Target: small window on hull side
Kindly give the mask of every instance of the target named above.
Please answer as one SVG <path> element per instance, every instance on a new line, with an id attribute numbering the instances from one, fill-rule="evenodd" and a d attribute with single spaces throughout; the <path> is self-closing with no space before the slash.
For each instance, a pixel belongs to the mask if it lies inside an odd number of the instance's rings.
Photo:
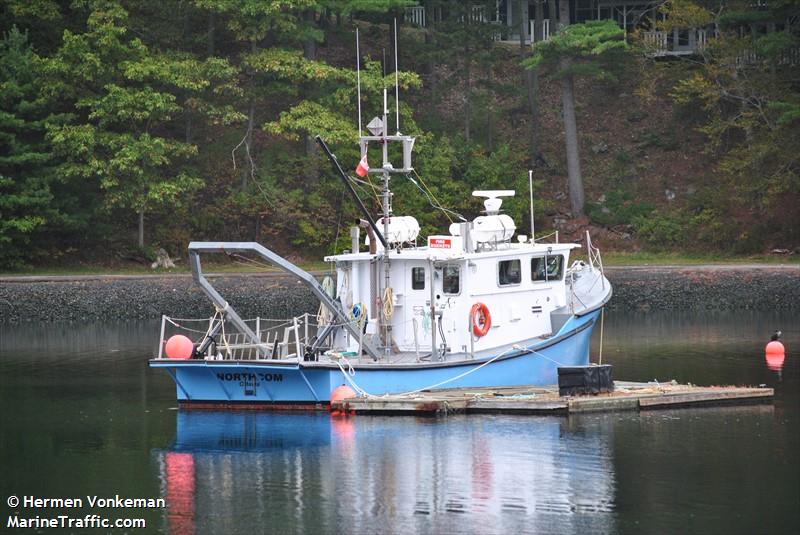
<path id="1" fill-rule="evenodd" d="M 442 285 L 442 291 L 446 294 L 460 294 L 460 270 L 458 266 L 447 265 L 443 267 L 442 274 L 443 274 Z"/>
<path id="2" fill-rule="evenodd" d="M 498 264 L 498 284 L 502 286 L 519 284 L 521 281 L 521 263 L 519 259 L 510 260 L 500 261 Z"/>
<path id="3" fill-rule="evenodd" d="M 421 267 L 413 267 L 412 270 L 412 290 L 425 290 L 425 268 Z"/>

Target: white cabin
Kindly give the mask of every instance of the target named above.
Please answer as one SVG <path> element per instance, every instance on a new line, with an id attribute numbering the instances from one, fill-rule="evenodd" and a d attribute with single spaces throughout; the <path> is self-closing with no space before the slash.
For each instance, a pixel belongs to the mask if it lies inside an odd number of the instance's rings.
<path id="1" fill-rule="evenodd" d="M 374 337 L 377 346 L 386 347 L 387 330 L 391 353 L 430 354 L 435 348 L 445 358 L 456 355 L 474 357 L 490 353 L 499 347 L 528 342 L 554 334 L 560 326 L 556 312 L 567 312 L 567 295 L 565 279 L 571 249 L 581 246 L 570 243 L 532 243 L 522 235 L 513 243 L 514 223 L 507 215 L 499 214 L 501 196 L 513 195 L 513 191 L 480 191 L 473 195 L 486 197 L 486 215 L 477 217 L 472 223 L 452 224 L 449 235 L 436 235 L 427 237 L 427 246 L 390 249 L 388 256 L 389 266 L 387 283 L 385 253 L 379 243 L 376 253 L 357 252 L 326 257 L 326 261 L 335 262 L 337 273 L 336 293 L 344 309 L 354 317 L 364 311 L 366 322 L 365 335 Z M 480 303 L 488 307 L 492 325 L 484 336 L 477 336 L 473 331 L 473 306 Z M 360 340 L 340 329 L 332 345 L 343 351 L 358 351 Z M 403 224 L 410 224 L 409 218 L 402 218 Z M 391 304 L 383 302 L 391 294 Z M 438 321 L 431 321 L 434 313 Z"/>

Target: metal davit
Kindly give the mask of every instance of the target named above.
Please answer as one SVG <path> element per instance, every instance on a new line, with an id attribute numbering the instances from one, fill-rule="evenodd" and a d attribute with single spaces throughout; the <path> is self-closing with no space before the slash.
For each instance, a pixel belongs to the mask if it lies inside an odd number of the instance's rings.
<path id="1" fill-rule="evenodd" d="M 219 311 L 257 346 L 262 357 L 268 358 L 268 348 L 230 305 L 211 284 L 201 270 L 200 253 L 252 253 L 294 277 L 308 287 L 317 299 L 330 310 L 336 320 L 356 338 L 360 337 L 356 326 L 342 309 L 340 303 L 331 298 L 312 275 L 257 242 L 191 242 L 188 249 L 193 278 Z M 363 349 L 372 357 L 377 359 L 379 354 L 369 339 L 363 339 Z M 314 345 L 318 345 L 332 332 L 332 326 L 327 326 Z"/>

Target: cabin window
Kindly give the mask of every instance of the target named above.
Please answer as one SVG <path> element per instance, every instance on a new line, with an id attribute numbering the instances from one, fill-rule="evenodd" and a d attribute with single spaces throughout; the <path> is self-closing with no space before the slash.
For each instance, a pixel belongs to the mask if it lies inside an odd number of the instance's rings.
<path id="1" fill-rule="evenodd" d="M 545 258 L 547 267 L 547 280 L 561 280 L 563 275 L 563 256 L 559 255 L 549 256 Z"/>
<path id="2" fill-rule="evenodd" d="M 563 255 L 549 255 L 544 257 L 536 257 L 531 259 L 531 281 L 540 281 L 561 280 L 563 276 Z"/>
<path id="3" fill-rule="evenodd" d="M 460 270 L 458 266 L 451 265 L 447 265 L 443 267 L 442 289 L 444 294 L 456 294 L 460 293 Z"/>
<path id="4" fill-rule="evenodd" d="M 425 268 L 421 267 L 414 267 L 411 272 L 412 278 L 412 290 L 425 290 Z"/>
<path id="5" fill-rule="evenodd" d="M 508 260 L 500 261 L 498 265 L 498 284 L 502 286 L 519 284 L 521 281 L 521 263 L 519 259 L 512 260 Z"/>

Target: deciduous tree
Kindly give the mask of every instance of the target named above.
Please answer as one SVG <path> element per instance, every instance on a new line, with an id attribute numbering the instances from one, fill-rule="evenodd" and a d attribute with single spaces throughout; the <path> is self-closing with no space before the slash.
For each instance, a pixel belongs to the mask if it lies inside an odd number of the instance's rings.
<path id="1" fill-rule="evenodd" d="M 727 195 L 717 197 L 724 209 L 718 211 L 726 217 L 733 213 L 750 213 L 749 226 L 739 228 L 730 237 L 754 249 L 798 242 L 800 231 L 796 222 L 800 219 L 800 146 L 800 97 L 797 59 L 800 48 L 800 35 L 796 26 L 784 25 L 800 8 L 800 3 L 795 0 L 777 0 L 768 4 L 755 4 L 745 1 L 734 2 L 674 0 L 663 7 L 668 18 L 661 27 L 715 28 L 715 32 L 691 63 L 688 75 L 675 85 L 672 94 L 679 104 L 699 104 L 706 114 L 701 120 L 700 130 L 707 138 L 707 151 L 718 158 L 719 183 L 715 185 L 716 191 L 725 191 Z M 726 220 L 723 225 L 730 229 L 738 228 Z"/>
<path id="2" fill-rule="evenodd" d="M 130 37 L 125 28 L 127 13 L 118 2 L 94 2 L 87 23 L 87 32 L 77 34 L 65 30 L 62 48 L 45 63 L 48 94 L 60 97 L 65 107 L 74 106 L 76 113 L 68 124 L 50 126 L 49 138 L 62 161 L 57 172 L 66 179 L 95 184 L 103 191 L 106 206 L 132 209 L 138 216 L 138 246 L 144 246 L 144 216 L 153 205 L 179 201 L 182 195 L 200 186 L 203 182 L 180 164 L 198 152 L 195 146 L 178 140 L 170 135 L 171 120 L 182 111 L 174 94 L 178 89 L 197 90 L 208 84 L 171 57 L 154 54 L 138 39 Z"/>

